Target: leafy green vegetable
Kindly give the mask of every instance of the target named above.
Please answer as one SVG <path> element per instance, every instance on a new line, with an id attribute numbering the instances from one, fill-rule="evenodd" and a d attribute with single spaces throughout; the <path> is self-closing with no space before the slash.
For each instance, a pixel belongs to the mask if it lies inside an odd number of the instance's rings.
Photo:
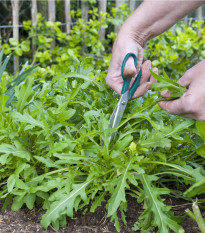
<path id="1" fill-rule="evenodd" d="M 175 80 L 170 79 L 167 75 L 163 69 L 163 76 L 159 75 L 155 73 L 150 69 L 150 72 L 152 75 L 158 82 L 153 84 L 153 88 L 155 89 L 159 89 L 161 91 L 165 90 L 169 90 L 171 92 L 171 96 L 177 98 L 177 97 L 181 97 L 187 90 L 184 86 L 182 86 L 174 81 Z"/>
<path id="2" fill-rule="evenodd" d="M 52 23 L 43 21 L 42 16 L 38 15 L 38 27 L 33 27 L 32 22 L 26 21 L 24 25 L 37 47 L 32 63 L 40 62 L 39 65 L 29 66 L 27 61 L 16 77 L 4 71 L 11 55 L 3 61 L 3 49 L 0 54 L 0 175 L 2 182 L 0 190 L 0 198 L 5 200 L 4 210 L 11 201 L 13 210 L 19 210 L 24 204 L 30 209 L 38 202 L 46 211 L 41 220 L 42 225 L 46 228 L 51 224 L 56 229 L 66 224 L 66 216 L 73 217 L 73 213 L 91 204 L 90 211 L 93 212 L 105 201 L 108 216 L 115 224 L 116 229 L 120 232 L 119 217 L 126 225 L 127 195 L 136 198 L 136 211 L 138 208 L 137 203 L 143 203 L 144 211 L 134 226 L 142 232 L 157 231 L 163 233 L 173 231 L 178 233 L 181 229 L 178 219 L 163 199 L 170 194 L 191 201 L 191 197 L 204 193 L 204 185 L 205 173 L 204 166 L 205 148 L 204 123 L 182 118 L 171 115 L 160 109 L 157 103 L 159 99 L 159 92 L 169 89 L 174 97 L 179 97 L 187 90 L 167 76 L 165 72 L 161 75 L 151 74 L 159 81 L 155 85 L 155 92 L 148 92 L 145 96 L 129 102 L 120 125 L 117 129 L 109 129 L 109 119 L 118 99 L 113 91 L 105 85 L 105 78 L 110 59 L 110 46 L 116 35 L 110 32 L 104 44 L 100 41 L 98 30 L 103 23 L 105 27 L 120 24 L 129 13 L 123 5 L 124 12 L 117 21 L 113 16 L 119 16 L 119 12 L 112 10 L 112 15 L 106 15 L 100 23 L 95 9 L 89 12 L 91 20 L 84 22 L 80 18 L 68 36 L 61 31 L 59 22 Z M 202 55 L 198 48 L 202 48 L 204 44 L 203 36 L 205 31 L 199 28 L 200 24 L 196 24 L 193 28 L 189 27 L 173 36 L 170 31 L 148 43 L 147 54 L 160 69 L 164 68 L 170 77 L 177 77 L 183 73 L 194 56 Z M 13 51 L 15 55 L 25 54 L 29 55 L 31 51 L 29 39 L 20 42 L 10 39 L 10 44 L 3 44 L 5 53 L 9 54 Z M 111 149 L 109 146 L 109 137 L 113 132 L 117 133 Z M 50 43 L 54 37 L 57 42 L 56 48 L 51 48 Z M 196 26 L 201 31 L 200 36 L 195 30 Z M 188 43 L 183 41 L 192 34 Z M 79 12 L 71 12 L 75 18 Z M 159 61 L 155 58 L 159 51 Z M 191 40 L 195 47 L 190 48 Z M 176 48 L 176 40 L 180 45 Z"/>

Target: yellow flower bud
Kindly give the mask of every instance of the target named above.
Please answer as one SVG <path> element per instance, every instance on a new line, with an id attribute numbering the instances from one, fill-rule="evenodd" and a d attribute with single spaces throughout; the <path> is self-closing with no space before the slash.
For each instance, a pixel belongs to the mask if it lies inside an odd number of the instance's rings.
<path id="1" fill-rule="evenodd" d="M 129 147 L 129 148 L 131 151 L 135 151 L 136 149 L 136 144 L 133 142 L 132 141 Z"/>

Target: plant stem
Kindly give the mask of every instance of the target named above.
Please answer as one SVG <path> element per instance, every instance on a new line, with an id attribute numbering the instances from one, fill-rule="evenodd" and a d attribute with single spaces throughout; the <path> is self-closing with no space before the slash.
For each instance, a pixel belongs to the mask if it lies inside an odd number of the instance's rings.
<path id="1" fill-rule="evenodd" d="M 196 218 L 196 221 L 201 231 L 201 233 L 205 233 L 205 223 L 202 217 L 200 210 L 198 206 L 197 201 L 195 201 L 192 206 L 193 211 Z"/>
<path id="2" fill-rule="evenodd" d="M 196 221 L 195 215 L 188 209 L 185 210 L 185 211 L 187 215 L 195 221 Z"/>

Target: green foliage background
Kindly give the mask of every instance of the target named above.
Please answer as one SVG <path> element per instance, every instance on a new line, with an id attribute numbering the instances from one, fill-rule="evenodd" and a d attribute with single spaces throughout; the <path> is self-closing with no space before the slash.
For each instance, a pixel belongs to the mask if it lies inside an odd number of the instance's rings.
<path id="1" fill-rule="evenodd" d="M 110 58 L 111 46 L 116 36 L 113 32 L 108 33 L 104 42 L 100 41 L 98 32 L 101 26 L 107 28 L 122 23 L 116 21 L 115 16 L 120 13 L 113 8 L 111 13 L 103 16 L 99 22 L 97 8 L 89 10 L 90 20 L 85 23 L 80 17 L 68 36 L 61 30 L 59 22 L 53 23 L 44 21 L 41 15 L 38 16 L 38 27 L 33 27 L 31 21 L 24 22 L 24 26 L 29 35 L 27 39 L 22 41 L 16 41 L 11 37 L 9 43 L 2 46 L 6 54 L 13 52 L 16 56 L 32 57 L 31 39 L 36 47 L 29 65 L 25 65 L 18 77 L 5 72 L 4 68 L 10 57 L 1 62 L 0 77 L 0 171 L 1 182 L 0 198 L 5 200 L 4 209 L 11 201 L 13 211 L 21 208 L 24 204 L 31 210 L 35 204 L 41 205 L 46 211 L 42 218 L 41 224 L 46 228 L 51 224 L 57 229 L 62 225 L 66 225 L 66 216 L 73 217 L 73 212 L 83 208 L 91 202 L 91 213 L 105 201 L 108 215 L 115 223 L 116 229 L 120 232 L 119 216 L 126 225 L 127 194 L 135 197 L 137 203 L 143 203 L 144 211 L 136 222 L 134 229 L 143 232 L 151 232 L 156 226 L 158 232 L 165 233 L 170 231 L 179 232 L 181 218 L 174 216 L 170 206 L 165 205 L 163 198 L 165 194 L 184 199 L 191 202 L 191 198 L 204 193 L 205 123 L 170 115 L 159 108 L 157 104 L 160 88 L 164 88 L 166 83 L 171 83 L 173 90 L 179 90 L 179 86 L 173 80 L 169 80 L 167 76 L 157 76 L 161 83 L 155 91 L 151 91 L 143 97 L 130 101 L 120 125 L 117 129 L 109 129 L 109 118 L 118 100 L 117 96 L 110 88 L 105 85 L 105 78 Z M 175 79 L 181 76 L 187 68 L 204 58 L 204 48 L 205 44 L 203 22 L 199 21 L 187 26 L 181 23 L 177 26 L 175 35 L 170 31 L 148 42 L 144 58 L 150 58 L 159 69 L 165 69 L 169 76 Z M 109 146 L 109 136 L 117 131 L 112 147 Z M 121 7 L 125 19 L 129 13 L 125 4 Z M 81 12 L 73 12 L 73 16 L 78 17 Z M 55 47 L 50 46 L 55 39 Z"/>

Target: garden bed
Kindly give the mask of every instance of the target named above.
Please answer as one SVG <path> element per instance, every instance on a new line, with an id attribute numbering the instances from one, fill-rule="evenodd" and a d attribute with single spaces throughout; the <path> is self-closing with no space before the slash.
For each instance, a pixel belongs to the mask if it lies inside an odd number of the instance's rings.
<path id="1" fill-rule="evenodd" d="M 11 233 L 15 232 L 30 233 L 49 233 L 55 232 L 64 233 L 107 233 L 111 232 L 113 233 L 117 232 L 114 226 L 106 216 L 107 212 L 104 205 L 97 208 L 96 213 L 88 213 L 84 215 L 80 211 L 75 214 L 74 219 L 68 218 L 66 227 L 61 227 L 59 231 L 54 230 L 50 225 L 46 231 L 39 222 L 44 211 L 36 206 L 33 210 L 28 210 L 27 208 L 23 208 L 17 211 L 12 211 L 11 208 L 8 208 L 4 211 L 0 210 L 0 225 L 1 233 Z M 181 225 L 182 225 L 186 233 L 196 233 L 200 232 L 196 222 L 187 216 L 186 217 L 185 211 L 187 208 L 191 209 L 191 204 L 184 201 L 184 200 L 167 197 L 166 203 L 173 206 L 173 210 L 176 216 L 185 216 L 185 219 Z M 121 230 L 120 232 L 128 233 L 141 232 L 139 231 L 131 230 L 138 216 L 142 213 L 142 206 L 136 203 L 136 201 L 134 198 L 128 197 L 127 226 L 126 226 L 121 222 L 120 224 Z M 1 201 L 0 207 L 2 208 L 3 202 Z"/>

